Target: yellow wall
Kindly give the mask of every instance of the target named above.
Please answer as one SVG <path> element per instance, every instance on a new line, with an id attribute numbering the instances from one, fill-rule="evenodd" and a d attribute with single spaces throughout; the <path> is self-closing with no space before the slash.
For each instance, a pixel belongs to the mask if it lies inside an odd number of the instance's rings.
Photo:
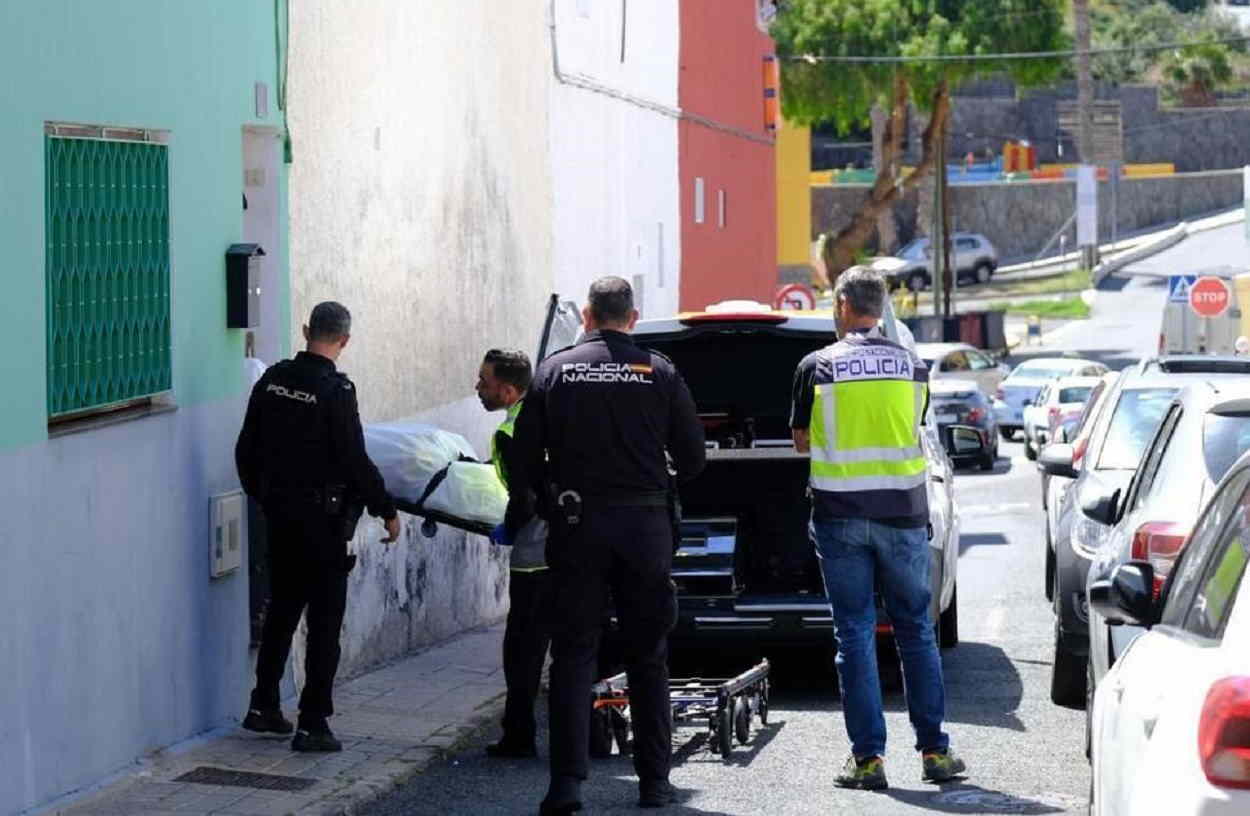
<path id="1" fill-rule="evenodd" d="M 810 155 L 810 128 L 792 125 L 783 120 L 778 129 L 775 152 L 776 156 L 777 200 L 778 266 L 809 264 L 810 260 L 811 228 Z"/>

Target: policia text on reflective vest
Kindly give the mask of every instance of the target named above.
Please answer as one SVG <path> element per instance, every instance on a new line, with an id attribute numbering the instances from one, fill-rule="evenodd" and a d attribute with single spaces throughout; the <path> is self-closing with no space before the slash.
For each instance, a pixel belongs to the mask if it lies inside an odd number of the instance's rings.
<path id="1" fill-rule="evenodd" d="M 919 441 L 919 428 L 927 402 L 928 369 L 911 352 L 873 332 L 851 334 L 842 340 L 805 358 L 796 370 L 791 426 L 809 431 L 811 448 L 811 483 L 816 519 L 849 518 L 893 519 L 912 527 L 927 524 L 926 460 Z"/>

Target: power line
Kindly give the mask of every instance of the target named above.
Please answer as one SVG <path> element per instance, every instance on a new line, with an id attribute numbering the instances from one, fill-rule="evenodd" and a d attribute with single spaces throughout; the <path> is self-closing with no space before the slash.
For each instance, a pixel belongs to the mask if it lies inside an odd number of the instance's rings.
<path id="1" fill-rule="evenodd" d="M 1071 59 L 1086 53 L 1093 56 L 1127 53 L 1152 53 L 1173 50 L 1184 50 L 1215 45 L 1230 45 L 1250 42 L 1250 36 L 1238 36 L 1199 41 L 1184 41 L 1142 46 L 1128 46 L 1092 49 L 1087 52 L 1075 50 L 993 53 L 989 54 L 947 55 L 936 54 L 909 56 L 849 56 L 827 55 L 791 55 L 780 58 L 792 62 L 822 63 L 885 64 L 982 62 L 999 62 L 1035 59 Z"/>

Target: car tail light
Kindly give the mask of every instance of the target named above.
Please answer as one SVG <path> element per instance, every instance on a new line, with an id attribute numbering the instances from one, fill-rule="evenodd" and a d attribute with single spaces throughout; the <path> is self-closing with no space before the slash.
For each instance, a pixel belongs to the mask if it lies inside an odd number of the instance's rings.
<path id="1" fill-rule="evenodd" d="M 1161 356 L 1164 352 L 1165 346 L 1165 336 L 1162 332 L 1159 337 L 1158 352 Z"/>
<path id="2" fill-rule="evenodd" d="M 980 421 L 984 416 L 984 411 L 979 407 L 973 407 L 966 412 L 965 419 L 966 422 L 973 423 Z"/>
<path id="3" fill-rule="evenodd" d="M 1189 528 L 1183 525 L 1169 522 L 1147 522 L 1139 527 L 1134 534 L 1131 546 L 1131 559 L 1150 562 L 1154 569 L 1154 594 L 1157 599 L 1163 584 L 1177 557 L 1187 541 Z"/>
<path id="4" fill-rule="evenodd" d="M 1208 781 L 1217 787 L 1250 789 L 1250 676 L 1225 677 L 1213 684 L 1206 697 L 1199 719 L 1198 737 L 1200 760 Z"/>
<path id="5" fill-rule="evenodd" d="M 1048 416 L 1050 421 L 1052 425 L 1057 419 L 1061 410 L 1056 406 L 1051 406 L 1048 411 Z"/>

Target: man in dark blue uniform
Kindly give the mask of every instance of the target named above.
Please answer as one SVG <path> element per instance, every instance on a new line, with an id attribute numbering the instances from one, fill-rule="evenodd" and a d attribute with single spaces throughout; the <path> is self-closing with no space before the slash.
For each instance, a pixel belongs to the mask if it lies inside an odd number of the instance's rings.
<path id="1" fill-rule="evenodd" d="M 306 680 L 299 704 L 299 724 L 291 746 L 296 751 L 337 751 L 342 749 L 327 723 L 333 712 L 331 693 L 340 655 L 339 634 L 345 612 L 347 577 L 356 560 L 346 550 L 364 506 L 386 524 L 386 544 L 399 538 L 398 514 L 379 474 L 365 450 L 354 385 L 334 364 L 350 338 L 351 315 L 343 305 L 326 301 L 316 306 L 304 331 L 308 349 L 269 368 L 254 387 L 236 449 L 236 465 L 244 491 L 261 503 L 268 522 L 271 598 L 257 662 L 257 683 L 242 727 L 259 732 L 288 734 L 294 729 L 280 711 L 279 686 L 299 619 L 307 608 Z"/>
<path id="2" fill-rule="evenodd" d="M 551 571 L 553 616 L 550 712 L 551 784 L 541 809 L 542 814 L 567 814 L 582 808 L 580 785 L 588 773 L 589 703 L 604 610 L 610 592 L 620 624 L 628 676 L 635 738 L 633 756 L 640 783 L 640 806 L 663 807 L 674 799 L 668 779 L 671 757 L 671 716 L 668 685 L 667 636 L 676 620 L 676 602 L 670 573 L 676 533 L 670 501 L 669 457 L 680 481 L 693 478 L 705 463 L 704 435 L 689 389 L 668 359 L 637 347 L 629 337 L 638 317 L 629 283 L 609 276 L 593 283 L 583 317 L 587 332 L 579 344 L 556 353 L 540 364 L 516 426 L 506 531 L 513 536 L 525 521 L 524 491 L 533 489 L 550 524 L 547 559 Z"/>

